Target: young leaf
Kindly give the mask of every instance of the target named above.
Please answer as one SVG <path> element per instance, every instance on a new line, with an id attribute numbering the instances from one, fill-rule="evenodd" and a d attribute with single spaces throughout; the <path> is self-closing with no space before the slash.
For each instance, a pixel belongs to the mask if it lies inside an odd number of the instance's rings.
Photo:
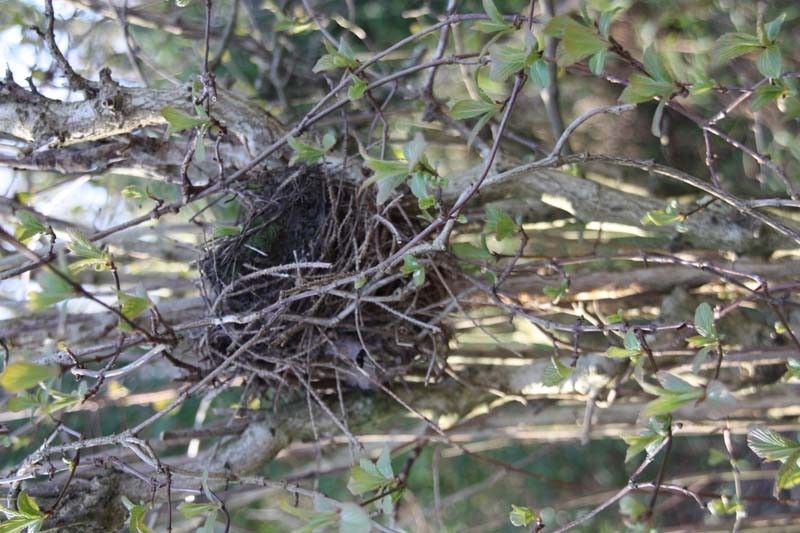
<path id="1" fill-rule="evenodd" d="M 207 123 L 209 119 L 190 116 L 179 110 L 170 106 L 165 106 L 160 112 L 169 125 L 167 135 L 203 125 Z"/>
<path id="2" fill-rule="evenodd" d="M 758 38 L 754 35 L 742 33 L 729 33 L 720 37 L 716 43 L 713 55 L 717 63 L 725 63 L 737 57 L 762 48 Z"/>
<path id="3" fill-rule="evenodd" d="M 485 102 L 481 100 L 459 100 L 454 103 L 450 110 L 449 116 L 456 120 L 471 118 L 481 115 L 499 110 L 500 106 L 491 102 Z"/>
<path id="4" fill-rule="evenodd" d="M 15 233 L 15 237 L 22 242 L 26 242 L 38 235 L 48 233 L 47 227 L 31 214 L 21 209 L 16 216 L 18 222 Z"/>
<path id="5" fill-rule="evenodd" d="M 485 221 L 486 219 L 485 231 L 490 234 L 495 234 L 498 241 L 501 241 L 517 232 L 517 226 L 513 219 L 505 212 L 499 208 L 490 206 L 485 208 Z"/>
<path id="6" fill-rule="evenodd" d="M 302 142 L 293 137 L 288 137 L 287 142 L 294 152 L 288 164 L 293 165 L 299 161 L 303 162 L 309 165 L 314 165 L 326 154 L 327 150 L 315 147 Z"/>
<path id="7" fill-rule="evenodd" d="M 394 189 L 404 182 L 408 172 L 408 165 L 406 161 L 390 161 L 367 158 L 365 162 L 367 167 L 374 171 L 373 175 L 362 183 L 360 190 L 361 190 L 374 183 L 377 185 L 377 202 L 381 204 L 386 201 Z"/>
<path id="8" fill-rule="evenodd" d="M 558 386 L 569 377 L 573 370 L 574 369 L 563 364 L 559 359 L 554 356 L 551 356 L 550 364 L 545 368 L 542 379 L 542 384 L 546 386 Z"/>
<path id="9" fill-rule="evenodd" d="M 603 48 L 589 58 L 588 64 L 590 71 L 594 74 L 599 76 L 603 71 L 608 52 L 607 48 Z"/>
<path id="10" fill-rule="evenodd" d="M 490 21 L 480 21 L 478 25 L 478 29 L 486 33 L 495 33 L 508 31 L 514 28 L 509 22 L 505 21 L 501 13 L 497 8 L 493 0 L 482 0 L 482 3 L 484 11 L 489 17 Z"/>
<path id="11" fill-rule="evenodd" d="M 59 375 L 59 369 L 56 367 L 39 365 L 25 362 L 18 362 L 7 365 L 0 379 L 0 385 L 9 392 L 14 393 L 23 391 L 36 385 L 40 382 L 46 381 Z"/>
<path id="12" fill-rule="evenodd" d="M 343 42 L 339 50 L 334 49 L 327 41 L 323 41 L 328 53 L 323 55 L 316 63 L 312 70 L 315 73 L 342 68 L 357 68 L 359 64 L 347 46 Z"/>
<path id="13" fill-rule="evenodd" d="M 607 48 L 607 44 L 599 35 L 589 28 L 573 21 L 573 24 L 567 24 L 564 30 L 562 39 L 557 52 L 559 66 L 569 66 L 595 54 Z"/>
<path id="14" fill-rule="evenodd" d="M 567 294 L 568 290 L 568 283 L 567 279 L 563 279 L 559 287 L 543 287 L 543 293 L 550 298 L 553 304 L 558 304 L 561 298 Z"/>
<path id="15" fill-rule="evenodd" d="M 132 533 L 153 533 L 155 532 L 146 525 L 145 518 L 148 508 L 147 504 L 142 503 L 137 505 L 133 504 L 127 497 L 123 496 L 121 499 L 123 504 L 130 513 L 129 524 L 129 528 Z"/>
<path id="16" fill-rule="evenodd" d="M 512 509 L 509 515 L 509 519 L 512 524 L 517 527 L 527 527 L 535 521 L 540 522 L 541 520 L 540 514 L 528 507 L 511 504 Z"/>
<path id="17" fill-rule="evenodd" d="M 620 100 L 626 103 L 638 103 L 647 101 L 656 97 L 665 98 L 669 98 L 676 90 L 674 83 L 668 82 L 656 81 L 649 77 L 637 73 L 633 73 L 630 78 L 630 82 L 621 95 Z"/>
<path id="18" fill-rule="evenodd" d="M 784 461 L 800 450 L 800 444 L 790 439 L 783 437 L 777 432 L 768 428 L 756 427 L 748 431 L 747 440 L 748 447 L 758 456 L 769 461 Z"/>
<path id="19" fill-rule="evenodd" d="M 394 478 L 393 468 L 392 470 L 390 451 L 388 445 L 385 445 L 382 450 L 380 455 L 376 462 L 376 466 L 378 471 L 387 479 Z"/>
<path id="20" fill-rule="evenodd" d="M 493 81 L 503 82 L 509 77 L 525 67 L 529 52 L 520 47 L 504 45 L 493 46 L 490 54 L 491 58 L 490 77 Z"/>
<path id="21" fill-rule="evenodd" d="M 20 513 L 24 515 L 25 517 L 33 519 L 39 519 L 44 518 L 45 515 L 41 511 L 33 498 L 28 495 L 26 491 L 22 490 L 17 499 L 17 507 Z"/>
<path id="22" fill-rule="evenodd" d="M 756 88 L 754 96 L 750 102 L 750 109 L 756 111 L 768 103 L 779 99 L 789 93 L 789 89 L 780 83 L 771 84 L 767 83 Z"/>
<path id="23" fill-rule="evenodd" d="M 449 247 L 451 252 L 459 258 L 469 260 L 474 260 L 478 261 L 487 260 L 491 257 L 490 251 L 485 247 L 477 246 L 471 243 L 457 242 L 455 243 L 451 243 Z"/>
<path id="24" fill-rule="evenodd" d="M 352 84 L 348 90 L 348 97 L 351 101 L 355 101 L 361 98 L 366 89 L 368 85 L 367 81 L 358 76 L 353 76 Z"/>

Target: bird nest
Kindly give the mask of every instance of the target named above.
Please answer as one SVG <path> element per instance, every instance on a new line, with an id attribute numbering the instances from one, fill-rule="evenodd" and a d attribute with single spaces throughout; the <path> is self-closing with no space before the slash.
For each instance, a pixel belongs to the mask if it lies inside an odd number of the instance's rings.
<path id="1" fill-rule="evenodd" d="M 443 368 L 448 335 L 442 321 L 449 301 L 444 281 L 456 269 L 440 256 L 435 266 L 420 260 L 429 273 L 423 286 L 417 288 L 412 275 L 402 272 L 401 266 L 386 261 L 419 233 L 423 223 L 398 201 L 379 206 L 371 189 L 359 192 L 357 185 L 333 175 L 321 166 L 295 167 L 235 186 L 230 192 L 240 207 L 240 233 L 211 240 L 201 264 L 209 314 L 217 320 L 203 334 L 199 344 L 206 373 L 230 358 L 228 376 L 242 377 L 257 390 L 312 383 L 316 386 L 379 388 L 400 377 L 422 375 L 429 379 Z"/>

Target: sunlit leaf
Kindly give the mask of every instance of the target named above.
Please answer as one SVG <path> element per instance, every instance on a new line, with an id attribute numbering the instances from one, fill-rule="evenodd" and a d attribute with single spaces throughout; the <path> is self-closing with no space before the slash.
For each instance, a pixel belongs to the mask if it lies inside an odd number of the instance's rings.
<path id="1" fill-rule="evenodd" d="M 24 362 L 15 362 L 7 365 L 0 379 L 0 384 L 8 392 L 14 393 L 23 391 L 36 385 L 40 382 L 44 382 L 58 376 L 60 372 L 58 367 L 40 365 Z"/>

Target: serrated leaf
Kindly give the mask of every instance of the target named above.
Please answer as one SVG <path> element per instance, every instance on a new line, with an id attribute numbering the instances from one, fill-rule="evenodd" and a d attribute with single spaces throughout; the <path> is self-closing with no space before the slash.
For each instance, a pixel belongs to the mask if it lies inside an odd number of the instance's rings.
<path id="1" fill-rule="evenodd" d="M 36 386 L 39 382 L 43 382 L 58 376 L 59 372 L 58 367 L 40 365 L 24 362 L 17 362 L 8 364 L 0 377 L 0 384 L 7 392 L 14 393 L 20 392 L 32 387 Z"/>
<path id="2" fill-rule="evenodd" d="M 778 45 L 770 45 L 761 54 L 757 60 L 756 64 L 759 71 L 767 78 L 780 78 L 782 71 L 782 62 L 780 49 Z"/>
<path id="3" fill-rule="evenodd" d="M 73 231 L 70 233 L 71 239 L 69 246 L 71 252 L 77 256 L 89 259 L 104 260 L 104 255 L 100 248 L 95 245 L 84 235 L 77 231 Z"/>
<path id="4" fill-rule="evenodd" d="M 37 235 L 48 233 L 47 227 L 31 214 L 21 209 L 17 214 L 16 217 L 19 222 L 15 232 L 15 237 L 20 241 L 24 243 L 31 239 Z"/>
<path id="5" fill-rule="evenodd" d="M 727 62 L 737 57 L 762 48 L 757 36 L 744 33 L 729 33 L 721 36 L 716 43 L 713 54 L 716 62 L 721 63 Z"/>
<path id="6" fill-rule="evenodd" d="M 641 414 L 642 417 L 646 417 L 669 414 L 687 403 L 697 400 L 701 396 L 701 391 L 691 391 L 693 392 L 670 394 L 659 397 L 646 404 Z"/>
<path id="7" fill-rule="evenodd" d="M 480 100 L 459 100 L 454 103 L 450 110 L 449 115 L 453 119 L 458 120 L 472 118 L 486 113 L 495 112 L 499 109 L 499 105 L 492 102 L 487 102 Z"/>
<path id="8" fill-rule="evenodd" d="M 491 48 L 490 53 L 491 60 L 490 77 L 493 81 L 503 82 L 509 77 L 524 68 L 529 52 L 522 48 L 506 45 L 496 45 Z"/>
<path id="9" fill-rule="evenodd" d="M 358 465 L 351 468 L 350 477 L 347 484 L 347 488 L 352 494 L 357 495 L 372 491 L 378 490 L 387 485 L 387 479 L 381 474 L 377 470 L 371 471 L 363 465 Z"/>
<path id="10" fill-rule="evenodd" d="M 602 50 L 607 48 L 607 43 L 596 33 L 592 29 L 577 23 L 567 24 L 563 32 L 563 36 L 557 52 L 557 61 L 559 65 L 565 67 L 571 65 L 596 54 Z"/>
<path id="11" fill-rule="evenodd" d="M 167 134 L 169 134 L 200 126 L 207 123 L 208 119 L 200 118 L 191 116 L 171 106 L 167 106 L 161 109 L 161 114 L 168 123 L 169 125 Z"/>
<path id="12" fill-rule="evenodd" d="M 360 190 L 375 183 L 377 187 L 377 202 L 381 204 L 386 201 L 391 194 L 398 186 L 404 182 L 408 172 L 408 166 L 406 161 L 390 161 L 367 158 L 365 162 L 367 167 L 374 171 L 373 175 L 362 183 Z"/>
<path id="13" fill-rule="evenodd" d="M 657 97 L 664 98 L 668 98 L 677 90 L 673 83 L 656 81 L 649 77 L 638 73 L 631 74 L 629 86 L 625 88 L 620 96 L 621 101 L 627 103 L 638 103 L 647 101 Z"/>
<path id="14" fill-rule="evenodd" d="M 482 6 L 484 11 L 489 17 L 491 21 L 498 25 L 506 25 L 510 27 L 510 24 L 505 21 L 501 13 L 496 6 L 493 0 L 482 0 Z"/>
<path id="15" fill-rule="evenodd" d="M 800 444 L 790 439 L 783 437 L 777 432 L 771 429 L 762 427 L 755 427 L 748 432 L 747 439 L 748 447 L 758 456 L 769 461 L 783 461 L 789 458 L 800 449 Z"/>
<path id="16" fill-rule="evenodd" d="M 784 461 L 783 465 L 779 469 L 776 478 L 776 486 L 777 490 L 788 489 L 800 484 L 800 467 L 798 467 L 798 460 L 800 460 L 800 449 L 798 449 Z"/>

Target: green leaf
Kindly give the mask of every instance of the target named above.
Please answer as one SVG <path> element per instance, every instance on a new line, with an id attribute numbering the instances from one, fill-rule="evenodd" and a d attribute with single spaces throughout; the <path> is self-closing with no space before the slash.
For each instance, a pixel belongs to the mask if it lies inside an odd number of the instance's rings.
<path id="1" fill-rule="evenodd" d="M 690 402 L 695 401 L 702 395 L 702 391 L 692 391 L 688 392 L 668 394 L 657 398 L 646 404 L 642 412 L 642 417 L 646 417 L 664 415 L 671 413 L 682 406 Z"/>
<path id="2" fill-rule="evenodd" d="M 121 312 L 124 317 L 131 320 L 142 314 L 151 304 L 150 300 L 146 296 L 142 297 L 129 294 L 122 292 L 118 292 L 118 302 L 121 307 Z"/>
<path id="3" fill-rule="evenodd" d="M 512 509 L 509 515 L 509 519 L 512 524 L 517 527 L 527 527 L 535 521 L 540 522 L 542 517 L 537 512 L 528 507 L 511 504 Z"/>
<path id="4" fill-rule="evenodd" d="M 779 83 L 773 84 L 767 83 L 756 88 L 754 95 L 750 102 L 750 109 L 754 111 L 758 110 L 768 103 L 776 100 L 788 94 L 790 89 Z"/>
<path id="5" fill-rule="evenodd" d="M 607 349 L 606 356 L 614 358 L 627 358 L 636 356 L 641 354 L 641 350 L 636 350 L 621 348 L 614 346 L 612 346 Z"/>
<path id="6" fill-rule="evenodd" d="M 703 302 L 696 308 L 694 318 L 694 325 L 697 332 L 703 337 L 716 339 L 717 334 L 714 322 L 714 315 L 713 311 L 708 303 Z"/>
<path id="7" fill-rule="evenodd" d="M 622 436 L 623 440 L 628 444 L 628 449 L 626 454 L 625 463 L 634 457 L 645 450 L 649 458 L 653 456 L 658 447 L 668 435 L 672 419 L 668 416 L 657 416 L 649 418 L 645 424 L 645 428 L 637 435 L 633 436 Z"/>
<path id="8" fill-rule="evenodd" d="M 404 161 L 392 161 L 367 158 L 365 162 L 367 167 L 374 171 L 374 174 L 363 182 L 360 188 L 362 190 L 373 183 L 377 185 L 377 202 L 381 204 L 386 201 L 391 194 L 398 186 L 404 182 L 408 172 L 408 164 Z"/>
<path id="9" fill-rule="evenodd" d="M 47 366 L 24 362 L 17 362 L 7 365 L 0 379 L 0 385 L 10 393 L 15 393 L 20 392 L 37 385 L 39 382 L 43 382 L 58 376 L 59 374 L 59 367 Z"/>
<path id="10" fill-rule="evenodd" d="M 664 98 L 668 98 L 677 90 L 673 83 L 656 81 L 649 77 L 638 73 L 631 74 L 629 86 L 625 88 L 620 97 L 620 100 L 626 103 L 638 103 L 647 101 L 657 97 Z"/>
<path id="11" fill-rule="evenodd" d="M 771 45 L 764 50 L 757 60 L 756 64 L 758 69 L 765 77 L 772 78 L 780 78 L 782 71 L 782 65 L 780 49 L 778 45 Z"/>
<path id="12" fill-rule="evenodd" d="M 769 22 L 764 24 L 764 28 L 765 36 L 769 42 L 773 42 L 776 39 L 782 25 L 786 17 L 786 13 L 784 11 L 776 18 Z"/>
<path id="13" fill-rule="evenodd" d="M 327 41 L 323 41 L 328 53 L 322 56 L 311 70 L 315 73 L 342 68 L 357 68 L 359 64 L 343 40 L 339 50 L 334 49 Z"/>
<path id="14" fill-rule="evenodd" d="M 314 165 L 326 154 L 327 150 L 325 149 L 315 147 L 302 142 L 295 138 L 290 136 L 287 140 L 287 142 L 293 151 L 293 155 L 288 164 L 293 165 L 299 161 L 303 162 L 309 165 Z"/>
<path id="15" fill-rule="evenodd" d="M 161 109 L 161 113 L 164 118 L 169 124 L 167 135 L 203 125 L 208 122 L 208 118 L 200 118 L 191 116 L 171 106 L 167 106 Z"/>
<path id="16" fill-rule="evenodd" d="M 731 498 L 726 495 L 722 495 L 720 498 L 712 499 L 707 505 L 708 510 L 712 515 L 719 516 L 732 515 L 744 510 L 744 506 L 735 498 Z"/>
<path id="17" fill-rule="evenodd" d="M 517 225 L 511 217 L 506 212 L 499 208 L 493 206 L 485 207 L 485 221 L 486 219 L 485 231 L 489 234 L 495 234 L 498 241 L 501 241 L 517 232 Z"/>
<path id="18" fill-rule="evenodd" d="M 534 61 L 531 65 L 529 71 L 529 75 L 531 79 L 538 87 L 543 88 L 549 87 L 551 82 L 547 62 L 541 58 Z"/>
<path id="19" fill-rule="evenodd" d="M 654 45 L 650 45 L 645 49 L 643 59 L 645 68 L 652 79 L 656 81 L 672 84 L 674 80 L 665 66 L 661 58 L 657 52 Z"/>
<path id="20" fill-rule="evenodd" d="M 189 5 L 192 1 L 193 0 L 175 0 L 176 5 L 179 7 L 185 7 Z"/>
<path id="21" fill-rule="evenodd" d="M 557 358 L 553 355 L 551 357 L 550 364 L 545 368 L 542 379 L 542 384 L 546 386 L 558 386 L 569 377 L 573 370 L 573 368 L 565 365 Z"/>
<path id="22" fill-rule="evenodd" d="M 369 533 L 372 529 L 372 523 L 370 518 L 366 511 L 361 506 L 351 503 L 342 503 L 340 510 L 340 522 L 339 533 Z"/>
<path id="23" fill-rule="evenodd" d="M 557 52 L 559 66 L 566 67 L 594 55 L 607 48 L 607 44 L 599 35 L 589 28 L 573 21 L 573 24 L 567 24 L 564 30 L 562 39 Z"/>
<path id="24" fill-rule="evenodd" d="M 348 97 L 351 101 L 355 101 L 361 98 L 365 91 L 368 85 L 367 81 L 358 76 L 353 76 L 352 84 L 348 90 Z"/>
<path id="25" fill-rule="evenodd" d="M 241 234 L 243 227 L 242 225 L 235 225 L 235 226 L 219 224 L 214 224 L 214 230 L 213 237 L 217 239 Z"/>
<path id="26" fill-rule="evenodd" d="M 769 461 L 784 461 L 788 459 L 800 449 L 800 444 L 790 439 L 783 437 L 777 432 L 768 428 L 756 427 L 748 431 L 747 440 L 748 447 L 758 456 Z"/>
<path id="27" fill-rule="evenodd" d="M 491 58 L 490 77 L 493 81 L 504 82 L 508 77 L 525 68 L 529 52 L 520 47 L 504 45 L 492 46 L 490 53 Z"/>
<path id="28" fill-rule="evenodd" d="M 195 518 L 201 516 L 218 509 L 218 505 L 215 503 L 195 503 L 183 502 L 176 507 L 178 511 L 184 518 Z"/>
<path id="29" fill-rule="evenodd" d="M 598 20 L 598 29 L 600 33 L 605 39 L 609 37 L 611 24 L 616 16 L 621 12 L 626 11 L 624 7 L 618 6 L 602 11 Z"/>
<path id="30" fill-rule="evenodd" d="M 800 448 L 786 459 L 778 471 L 776 479 L 776 487 L 778 490 L 785 489 L 789 489 L 799 484 L 800 484 L 800 467 L 798 467 L 798 460 L 800 460 Z"/>
<path id="31" fill-rule="evenodd" d="M 492 102 L 485 102 L 481 100 L 459 100 L 454 103 L 451 108 L 449 114 L 450 117 L 456 120 L 471 118 L 488 113 L 492 113 L 496 112 L 500 109 L 499 105 Z"/>
<path id="32" fill-rule="evenodd" d="M 420 132 L 416 132 L 413 139 L 403 147 L 403 152 L 407 162 L 407 169 L 409 173 L 413 172 L 417 167 L 420 162 L 425 163 L 424 152 L 427 145 L 423 136 Z"/>
<path id="33" fill-rule="evenodd" d="M 599 76 L 603 71 L 608 52 L 607 48 L 603 48 L 589 58 L 588 64 L 590 71 L 594 74 Z"/>
<path id="34" fill-rule="evenodd" d="M 622 498 L 619 503 L 620 512 L 623 516 L 628 517 L 631 521 L 636 522 L 645 515 L 648 509 L 638 498 L 629 495 Z"/>
<path id="35" fill-rule="evenodd" d="M 790 357 L 787 360 L 787 371 L 788 377 L 800 378 L 800 360 Z"/>
<path id="36" fill-rule="evenodd" d="M 47 227 L 31 214 L 21 209 L 17 214 L 16 217 L 19 222 L 16 227 L 15 236 L 18 240 L 24 243 L 38 235 L 47 233 L 48 231 Z"/>
<path id="37" fill-rule="evenodd" d="M 393 480 L 389 480 L 377 470 L 377 468 L 370 461 L 362 461 L 360 465 L 352 466 L 350 478 L 347 484 L 347 488 L 352 494 L 357 495 L 367 492 L 379 490 L 393 482 Z"/>
<path id="38" fill-rule="evenodd" d="M 0 523 L 0 533 L 19 533 L 23 531 L 38 531 L 43 519 L 34 519 L 21 516 L 17 516 Z"/>
<path id="39" fill-rule="evenodd" d="M 69 268 L 70 273 L 76 273 L 86 268 L 92 267 L 99 271 L 110 268 L 111 258 L 108 252 L 102 250 L 91 242 L 88 238 L 79 232 L 75 231 L 70 233 L 71 239 L 69 247 L 73 254 L 84 259 L 71 264 Z"/>
<path id="40" fill-rule="evenodd" d="M 624 345 L 627 350 L 632 350 L 641 351 L 642 349 L 640 342 L 634 330 L 630 329 L 625 332 L 624 338 Z"/>
<path id="41" fill-rule="evenodd" d="M 127 497 L 123 496 L 121 499 L 123 504 L 130 513 L 129 522 L 129 527 L 132 533 L 156 533 L 146 525 L 145 518 L 148 508 L 147 504 L 142 504 L 134 505 Z"/>
<path id="42" fill-rule="evenodd" d="M 45 515 L 41 511 L 34 499 L 29 496 L 26 491 L 22 490 L 17 499 L 17 507 L 20 513 L 22 513 L 25 517 L 35 519 L 43 518 Z"/>
<path id="43" fill-rule="evenodd" d="M 388 445 L 384 445 L 380 455 L 376 462 L 376 468 L 385 478 L 390 479 L 394 478 L 393 468 L 392 470 L 390 451 Z"/>
<path id="44" fill-rule="evenodd" d="M 721 381 L 713 380 L 706 385 L 705 395 L 702 399 L 702 403 L 707 407 L 709 419 L 720 419 L 729 415 L 736 407 L 737 402 L 735 397 Z"/>
<path id="45" fill-rule="evenodd" d="M 680 210 L 679 206 L 675 200 L 669 202 L 669 203 L 664 210 L 655 210 L 647 212 L 646 215 L 640 220 L 644 224 L 650 224 L 658 226 L 664 226 L 676 222 L 682 222 L 686 217 Z"/>
<path id="46" fill-rule="evenodd" d="M 481 261 L 489 259 L 491 255 L 490 251 L 485 247 L 463 242 L 458 242 L 449 244 L 450 251 L 460 259 L 473 260 Z"/>
<path id="47" fill-rule="evenodd" d="M 417 258 L 408 253 L 404 255 L 404 263 L 400 271 L 405 274 L 411 273 L 414 284 L 418 287 L 425 283 L 425 272 L 424 267 Z"/>
<path id="48" fill-rule="evenodd" d="M 568 283 L 567 279 L 562 279 L 560 286 L 556 288 L 554 287 L 543 287 L 543 293 L 550 298 L 553 304 L 557 304 L 563 296 L 567 295 L 568 289 Z"/>
<path id="49" fill-rule="evenodd" d="M 742 33 L 729 33 L 723 35 L 718 39 L 714 49 L 713 55 L 717 63 L 725 63 L 737 57 L 762 48 L 758 38 L 754 35 Z"/>
<path id="50" fill-rule="evenodd" d="M 496 111 L 491 111 L 482 116 L 476 123 L 471 130 L 467 140 L 467 146 L 471 147 L 477 135 L 483 128 L 493 117 L 496 113 Z"/>

